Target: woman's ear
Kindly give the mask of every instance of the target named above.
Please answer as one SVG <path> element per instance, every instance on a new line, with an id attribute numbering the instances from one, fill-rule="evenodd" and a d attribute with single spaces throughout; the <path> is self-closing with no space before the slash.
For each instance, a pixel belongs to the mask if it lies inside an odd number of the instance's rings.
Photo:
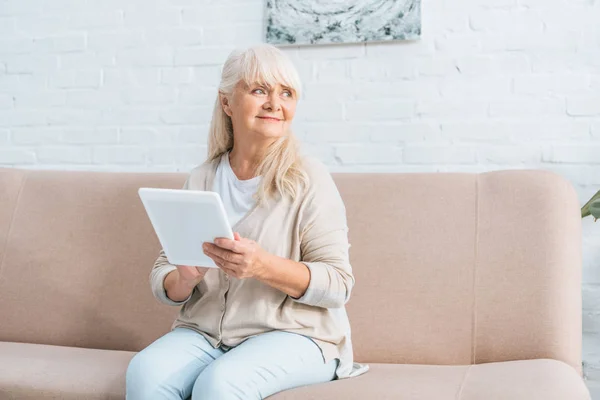
<path id="1" fill-rule="evenodd" d="M 220 101 L 223 109 L 226 114 L 231 117 L 232 115 L 229 98 L 224 94 L 223 93 L 219 93 Z"/>

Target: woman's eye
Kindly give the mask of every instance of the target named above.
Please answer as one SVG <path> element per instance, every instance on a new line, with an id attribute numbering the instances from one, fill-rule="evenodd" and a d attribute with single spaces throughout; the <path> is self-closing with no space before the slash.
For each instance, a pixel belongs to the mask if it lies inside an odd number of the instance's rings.
<path id="1" fill-rule="evenodd" d="M 259 88 L 254 90 L 255 93 L 260 92 L 262 92 L 259 94 L 261 94 L 265 93 L 263 89 Z"/>
<path id="2" fill-rule="evenodd" d="M 288 97 L 292 97 L 292 93 L 290 91 L 286 90 L 287 91 L 283 91 L 285 92 L 283 93 L 288 95 Z"/>

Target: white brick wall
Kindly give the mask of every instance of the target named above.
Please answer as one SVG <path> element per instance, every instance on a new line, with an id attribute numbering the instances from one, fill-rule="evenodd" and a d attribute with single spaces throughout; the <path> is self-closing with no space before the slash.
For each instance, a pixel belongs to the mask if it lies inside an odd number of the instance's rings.
<path id="1" fill-rule="evenodd" d="M 529 167 L 553 170 L 568 178 L 576 186 L 582 205 L 600 186 L 600 1 L 537 0 L 423 0 L 423 39 L 404 43 L 380 43 L 284 48 L 294 61 L 305 83 L 305 96 L 300 103 L 295 126 L 306 151 L 318 156 L 335 171 L 474 171 Z M 264 2 L 259 0 L 226 0 L 211 3 L 194 0 L 51 0 L 0 0 L 0 165 L 51 168 L 158 171 L 185 171 L 205 159 L 207 132 L 220 66 L 232 48 L 262 41 Z M 600 397 L 600 227 L 589 219 L 584 220 L 584 355 L 586 374 Z"/>

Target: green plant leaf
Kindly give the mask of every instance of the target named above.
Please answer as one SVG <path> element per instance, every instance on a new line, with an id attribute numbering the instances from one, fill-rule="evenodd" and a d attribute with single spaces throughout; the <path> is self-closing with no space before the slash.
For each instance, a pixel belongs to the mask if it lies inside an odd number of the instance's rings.
<path id="1" fill-rule="evenodd" d="M 596 199 L 590 204 L 589 209 L 590 212 L 594 218 L 595 219 L 599 219 L 600 217 L 600 199 Z"/>
<path id="2" fill-rule="evenodd" d="M 582 207 L 581 212 L 581 217 L 583 218 L 587 216 L 591 215 L 590 209 L 590 205 L 597 200 L 600 200 L 600 190 Z M 599 217 L 595 216 L 593 217 L 597 218 Z"/>

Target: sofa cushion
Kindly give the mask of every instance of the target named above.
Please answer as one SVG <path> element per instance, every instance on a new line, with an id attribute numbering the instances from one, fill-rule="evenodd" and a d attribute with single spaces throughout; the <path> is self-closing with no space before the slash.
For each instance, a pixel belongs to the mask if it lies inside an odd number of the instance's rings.
<path id="1" fill-rule="evenodd" d="M 0 399 L 30 400 L 45 399 L 78 400 L 84 399 L 89 400 L 121 400 L 125 398 L 125 374 L 129 362 L 135 354 L 134 352 L 88 349 L 80 348 L 7 342 L 0 342 Z"/>
<path id="2" fill-rule="evenodd" d="M 447 366 L 388 364 L 370 364 L 370 371 L 359 377 L 285 391 L 269 398 L 275 400 L 377 399 L 446 400 L 526 400 L 590 400 L 590 395 L 582 380 L 573 368 L 561 361 L 541 359 L 536 360 L 503 362 L 465 366 Z M 37 399 L 91 400 L 100 399 L 125 399 L 125 373 L 129 362 L 135 353 L 131 352 L 99 350 L 45 345 L 0 342 L 0 399 L 30 400 Z"/>
<path id="3" fill-rule="evenodd" d="M 573 368 L 564 362 L 546 359 L 513 361 L 462 366 L 419 365 L 395 364 L 370 364 L 371 370 L 365 374 L 355 378 L 294 389 L 271 396 L 268 400 L 309 400 L 366 399 L 389 400 L 393 399 L 422 400 L 590 400 L 590 394 L 582 379 Z"/>

